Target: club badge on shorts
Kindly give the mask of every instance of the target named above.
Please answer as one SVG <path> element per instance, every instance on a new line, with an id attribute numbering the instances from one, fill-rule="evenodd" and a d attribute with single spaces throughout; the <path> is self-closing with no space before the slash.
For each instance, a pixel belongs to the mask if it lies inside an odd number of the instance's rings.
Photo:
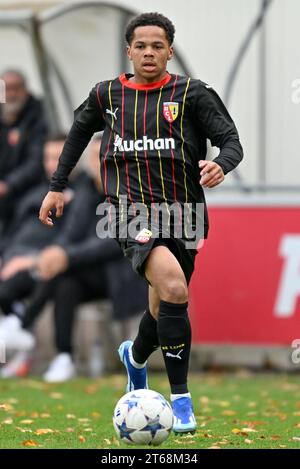
<path id="1" fill-rule="evenodd" d="M 164 102 L 163 105 L 163 114 L 166 120 L 170 123 L 174 122 L 178 115 L 179 107 L 179 103 L 175 102 Z"/>
<path id="2" fill-rule="evenodd" d="M 135 240 L 143 244 L 148 243 L 152 235 L 152 232 L 149 230 L 145 228 L 139 232 L 135 238 Z"/>

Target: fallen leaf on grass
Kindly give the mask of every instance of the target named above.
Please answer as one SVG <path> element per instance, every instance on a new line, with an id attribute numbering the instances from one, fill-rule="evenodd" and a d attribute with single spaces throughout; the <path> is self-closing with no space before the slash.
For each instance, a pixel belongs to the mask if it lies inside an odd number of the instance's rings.
<path id="1" fill-rule="evenodd" d="M 69 433 L 74 432 L 74 428 L 68 427 L 68 429 L 67 427 L 65 431 Z"/>
<path id="2" fill-rule="evenodd" d="M 114 435 L 112 439 L 113 443 L 114 444 L 117 446 L 120 446 L 120 442 Z"/>
<path id="3" fill-rule="evenodd" d="M 86 439 L 84 436 L 80 435 L 79 437 L 79 441 L 82 443 L 83 443 L 87 440 Z"/>
<path id="4" fill-rule="evenodd" d="M 59 399 L 63 398 L 63 394 L 58 392 L 52 392 L 48 395 L 52 398 L 55 399 Z"/>
<path id="5" fill-rule="evenodd" d="M 87 394 L 92 395 L 99 391 L 99 385 L 95 384 L 91 384 L 93 385 L 89 385 L 85 387 L 84 392 Z"/>
<path id="6" fill-rule="evenodd" d="M 194 444 L 196 443 L 195 440 L 188 440 L 183 443 L 185 444 Z M 174 442 L 180 445 L 182 445 L 182 438 L 174 440 Z"/>
<path id="7" fill-rule="evenodd" d="M 97 419 L 101 417 L 101 414 L 98 412 L 92 412 L 91 415 L 94 419 Z"/>
<path id="8" fill-rule="evenodd" d="M 252 444 L 253 442 L 253 440 L 247 439 L 244 440 L 246 444 Z"/>
<path id="9" fill-rule="evenodd" d="M 110 440 L 108 439 L 104 439 L 104 440 L 107 445 L 111 445 L 112 444 Z"/>
<path id="10" fill-rule="evenodd" d="M 234 428 L 230 431 L 234 434 L 240 434 L 241 432 L 241 430 L 237 428 Z"/>
<path id="11" fill-rule="evenodd" d="M 206 396 L 202 396 L 200 399 L 200 403 L 203 405 L 207 405 L 209 402 L 209 398 Z"/>
<path id="12" fill-rule="evenodd" d="M 208 447 L 207 449 L 223 449 L 221 447 L 217 446 L 213 445 L 215 446 Z"/>
<path id="13" fill-rule="evenodd" d="M 26 429 L 21 427 L 16 426 L 15 428 L 23 433 L 27 432 L 32 433 L 32 430 L 31 429 L 27 429 L 26 427 Z"/>
<path id="14" fill-rule="evenodd" d="M 292 437 L 292 440 L 295 441 L 300 441 L 300 437 Z"/>
<path id="15" fill-rule="evenodd" d="M 2 423 L 7 425 L 11 425 L 13 423 L 13 419 L 12 418 L 8 418 L 4 420 L 3 421 Z"/>
<path id="16" fill-rule="evenodd" d="M 67 414 L 66 417 L 68 419 L 74 419 L 77 417 L 73 414 Z"/>
<path id="17" fill-rule="evenodd" d="M 33 423 L 33 420 L 29 419 L 24 419 L 26 420 L 21 420 L 20 423 L 22 424 L 29 425 Z"/>
<path id="18" fill-rule="evenodd" d="M 236 415 L 236 411 L 231 410 L 227 409 L 229 410 L 224 410 L 221 414 L 221 415 L 226 416 L 231 416 Z"/>
<path id="19" fill-rule="evenodd" d="M 10 398 L 6 401 L 9 402 L 11 404 L 18 404 L 19 400 L 15 398 Z"/>
<path id="20" fill-rule="evenodd" d="M 78 421 L 82 423 L 90 422 L 88 421 L 91 419 L 88 418 L 78 418 Z"/>
<path id="21" fill-rule="evenodd" d="M 195 444 L 197 442 L 194 440 L 188 440 L 184 441 L 184 444 L 187 445 L 191 444 Z M 179 441 L 177 438 L 177 440 L 173 440 L 177 443 L 182 445 L 183 441 L 182 443 L 182 436 Z"/>
<path id="22" fill-rule="evenodd" d="M 257 420 L 255 421 L 243 421 L 242 423 L 248 427 L 249 428 L 256 428 L 254 427 L 261 425 L 263 425 L 267 422 Z"/>
<path id="23" fill-rule="evenodd" d="M 296 383 L 285 383 L 281 385 L 281 389 L 288 391 L 297 391 L 299 389 L 299 385 Z M 300 407 L 300 402 L 299 405 Z"/>
<path id="24" fill-rule="evenodd" d="M 230 406 L 230 402 L 226 401 L 218 401 L 217 404 L 218 405 L 221 407 L 228 407 Z"/>
<path id="25" fill-rule="evenodd" d="M 48 413 L 41 413 L 40 416 L 42 418 L 50 418 L 50 414 Z"/>
<path id="26" fill-rule="evenodd" d="M 44 428 L 46 429 L 37 429 L 34 433 L 38 435 L 40 435 L 52 433 L 55 432 L 51 429 Z"/>
<path id="27" fill-rule="evenodd" d="M 256 432 L 258 431 L 252 428 L 251 428 L 246 427 L 241 429 L 237 428 L 233 428 L 231 431 L 233 434 L 238 435 L 244 436 L 248 436 L 248 434 L 252 432 Z"/>
<path id="28" fill-rule="evenodd" d="M 273 440 L 277 440 L 281 439 L 281 436 L 279 435 L 272 435 L 271 438 Z"/>
<path id="29" fill-rule="evenodd" d="M 9 411 L 13 409 L 13 406 L 11 404 L 3 403 L 4 404 L 0 404 L 0 410 Z"/>
<path id="30" fill-rule="evenodd" d="M 26 440 L 22 442 L 23 446 L 27 446 L 34 447 L 39 446 L 38 443 L 33 440 Z"/>

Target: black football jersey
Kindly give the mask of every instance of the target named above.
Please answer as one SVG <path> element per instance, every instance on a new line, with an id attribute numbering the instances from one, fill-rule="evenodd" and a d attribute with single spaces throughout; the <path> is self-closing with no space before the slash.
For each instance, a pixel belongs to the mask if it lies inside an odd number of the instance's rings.
<path id="1" fill-rule="evenodd" d="M 141 203 L 149 207 L 154 204 L 179 205 L 190 204 L 193 208 L 196 203 L 205 203 L 204 192 L 199 182 L 200 172 L 198 165 L 199 160 L 206 158 L 207 138 L 211 141 L 212 145 L 220 148 L 220 154 L 215 160 L 222 168 L 225 174 L 235 168 L 242 158 L 242 149 L 236 127 L 226 108 L 217 94 L 210 86 L 198 80 L 167 73 L 163 81 L 147 84 L 138 84 L 129 79 L 133 76 L 124 74 L 112 80 L 98 83 L 91 91 L 88 98 L 75 112 L 74 123 L 65 144 L 57 170 L 52 179 L 50 190 L 59 191 L 65 187 L 69 173 L 74 166 L 94 133 L 103 130 L 100 154 L 102 183 L 108 202 L 117 205 L 121 196 L 126 196 L 129 204 Z M 207 217 L 205 209 L 205 230 L 207 233 Z"/>

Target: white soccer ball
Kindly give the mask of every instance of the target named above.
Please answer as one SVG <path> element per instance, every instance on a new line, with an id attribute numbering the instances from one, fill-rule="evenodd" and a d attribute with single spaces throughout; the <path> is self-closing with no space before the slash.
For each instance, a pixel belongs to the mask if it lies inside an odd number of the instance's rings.
<path id="1" fill-rule="evenodd" d="M 116 432 L 120 439 L 128 444 L 143 445 L 152 445 L 157 446 L 166 440 L 172 428 L 173 422 L 173 414 L 171 406 L 162 395 L 152 390 L 144 389 L 132 391 L 124 395 L 118 402 L 115 407 L 113 419 L 113 424 Z"/>

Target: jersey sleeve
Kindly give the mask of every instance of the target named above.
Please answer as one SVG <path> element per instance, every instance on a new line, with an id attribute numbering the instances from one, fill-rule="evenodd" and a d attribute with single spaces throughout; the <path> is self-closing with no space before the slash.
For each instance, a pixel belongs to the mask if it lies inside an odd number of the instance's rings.
<path id="1" fill-rule="evenodd" d="M 99 94 L 100 83 L 91 90 L 88 98 L 74 111 L 74 121 L 64 145 L 63 150 L 60 156 L 57 169 L 53 175 L 50 184 L 50 191 L 60 192 L 64 190 L 67 184 L 69 175 L 77 163 L 84 150 L 93 136 L 93 134 L 104 129 L 105 123 L 103 116 L 103 112 Z"/>
<path id="2" fill-rule="evenodd" d="M 196 116 L 196 125 L 204 136 L 210 140 L 212 145 L 220 148 L 220 154 L 213 160 L 222 167 L 224 174 L 234 169 L 240 163 L 243 158 L 243 150 L 239 138 L 238 132 L 232 119 L 229 113 L 221 99 L 213 89 L 207 85 L 203 84 L 199 84 L 196 92 L 193 109 L 193 115 Z"/>

